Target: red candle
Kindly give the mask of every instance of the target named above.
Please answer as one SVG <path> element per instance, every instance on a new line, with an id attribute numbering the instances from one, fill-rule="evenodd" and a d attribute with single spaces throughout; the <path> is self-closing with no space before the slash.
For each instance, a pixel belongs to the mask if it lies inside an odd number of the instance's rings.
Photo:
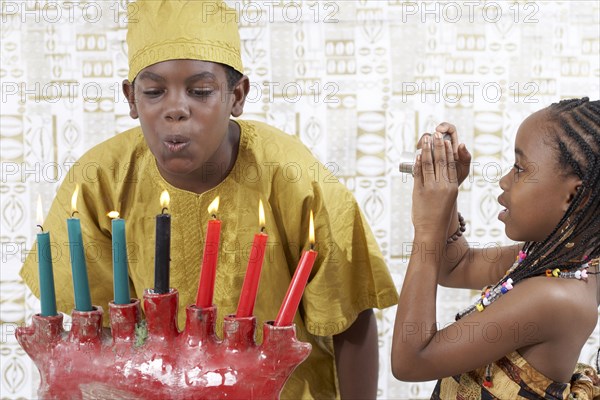
<path id="1" fill-rule="evenodd" d="M 291 325 L 302 297 L 304 289 L 306 285 L 313 266 L 318 253 L 313 250 L 315 241 L 314 236 L 314 227 L 313 214 L 311 210 L 310 215 L 309 232 L 310 250 L 304 251 L 298 265 L 284 299 L 281 307 L 274 324 L 276 326 L 287 326 Z"/>
<path id="2" fill-rule="evenodd" d="M 259 219 L 261 231 L 255 235 L 249 260 L 237 310 L 236 317 L 247 317 L 252 316 L 258 288 L 259 280 L 265 253 L 265 249 L 268 236 L 264 231 L 265 221 L 264 209 L 261 199 L 259 202 Z"/>
<path id="3" fill-rule="evenodd" d="M 201 273 L 196 301 L 196 307 L 203 308 L 207 308 L 213 305 L 214 284 L 215 280 L 221 227 L 221 221 L 217 219 L 216 214 L 218 210 L 219 200 L 218 195 L 209 206 L 208 211 L 212 216 L 213 219 L 208 221 L 206 237 L 201 268 Z"/>

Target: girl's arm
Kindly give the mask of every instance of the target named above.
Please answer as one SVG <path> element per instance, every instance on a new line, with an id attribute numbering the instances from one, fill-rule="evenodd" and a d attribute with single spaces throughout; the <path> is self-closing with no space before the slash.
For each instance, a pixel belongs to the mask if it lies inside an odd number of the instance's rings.
<path id="1" fill-rule="evenodd" d="M 522 243 L 506 246 L 487 246 L 483 244 L 484 248 L 472 248 L 462 235 L 457 241 L 447 244 L 441 257 L 441 263 L 438 280 L 439 284 L 447 287 L 473 289 L 481 289 L 486 286 L 498 282 L 512 265 L 523 247 Z"/>

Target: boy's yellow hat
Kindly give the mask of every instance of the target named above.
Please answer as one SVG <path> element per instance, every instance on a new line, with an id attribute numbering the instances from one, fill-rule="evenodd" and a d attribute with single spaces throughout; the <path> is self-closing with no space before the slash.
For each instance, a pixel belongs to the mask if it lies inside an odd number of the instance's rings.
<path id="1" fill-rule="evenodd" d="M 222 1 L 214 0 L 183 1 L 179 0 L 139 0 L 128 5 L 128 25 L 127 40 L 129 60 L 129 73 L 128 78 L 131 83 L 143 68 L 162 61 L 177 59 L 191 59 L 221 63 L 232 67 L 243 74 L 236 10 L 229 7 Z"/>

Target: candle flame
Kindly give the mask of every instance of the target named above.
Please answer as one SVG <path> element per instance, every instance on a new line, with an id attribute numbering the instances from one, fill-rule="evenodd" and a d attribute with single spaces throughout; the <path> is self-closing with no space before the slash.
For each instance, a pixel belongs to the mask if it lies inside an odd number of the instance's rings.
<path id="1" fill-rule="evenodd" d="M 77 211 L 77 201 L 78 195 L 80 188 L 79 184 L 77 184 L 72 196 L 71 201 L 71 212 L 74 213 Z"/>
<path id="2" fill-rule="evenodd" d="M 311 246 L 315 244 L 315 240 L 314 223 L 313 212 L 311 209 L 310 213 L 309 230 L 309 241 L 311 245 Z"/>
<path id="3" fill-rule="evenodd" d="M 160 203 L 162 208 L 168 208 L 170 201 L 170 197 L 167 190 L 163 190 L 163 191 L 160 196 Z"/>
<path id="4" fill-rule="evenodd" d="M 262 200 L 259 200 L 259 223 L 262 229 L 263 228 L 265 227 L 265 216 L 264 209 L 263 205 Z"/>
<path id="5" fill-rule="evenodd" d="M 42 226 L 43 222 L 43 213 L 41 196 L 39 195 L 38 194 L 37 203 L 36 217 L 39 226 Z"/>
<path id="6" fill-rule="evenodd" d="M 209 214 L 214 215 L 217 213 L 219 205 L 219 196 L 217 196 L 210 204 L 208 207 L 208 210 Z"/>
<path id="7" fill-rule="evenodd" d="M 119 218 L 119 214 L 120 215 L 118 211 L 109 211 L 111 212 L 107 213 L 107 216 L 111 218 L 111 219 L 115 219 Z"/>

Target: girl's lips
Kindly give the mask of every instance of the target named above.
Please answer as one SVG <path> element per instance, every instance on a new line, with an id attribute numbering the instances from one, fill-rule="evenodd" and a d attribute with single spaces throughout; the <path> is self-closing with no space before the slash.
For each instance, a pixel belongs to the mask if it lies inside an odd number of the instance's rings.
<path id="1" fill-rule="evenodd" d="M 501 221 L 504 221 L 507 217 L 508 213 L 509 215 L 509 211 L 508 209 L 504 209 L 500 211 L 498 215 L 498 219 Z"/>
<path id="2" fill-rule="evenodd" d="M 504 221 L 509 213 L 509 209 L 505 208 L 501 210 L 498 215 L 498 219 L 501 221 Z M 497 201 L 498 199 L 498 203 L 502 206 L 505 207 L 505 205 L 503 203 L 502 195 L 499 195 Z"/>

